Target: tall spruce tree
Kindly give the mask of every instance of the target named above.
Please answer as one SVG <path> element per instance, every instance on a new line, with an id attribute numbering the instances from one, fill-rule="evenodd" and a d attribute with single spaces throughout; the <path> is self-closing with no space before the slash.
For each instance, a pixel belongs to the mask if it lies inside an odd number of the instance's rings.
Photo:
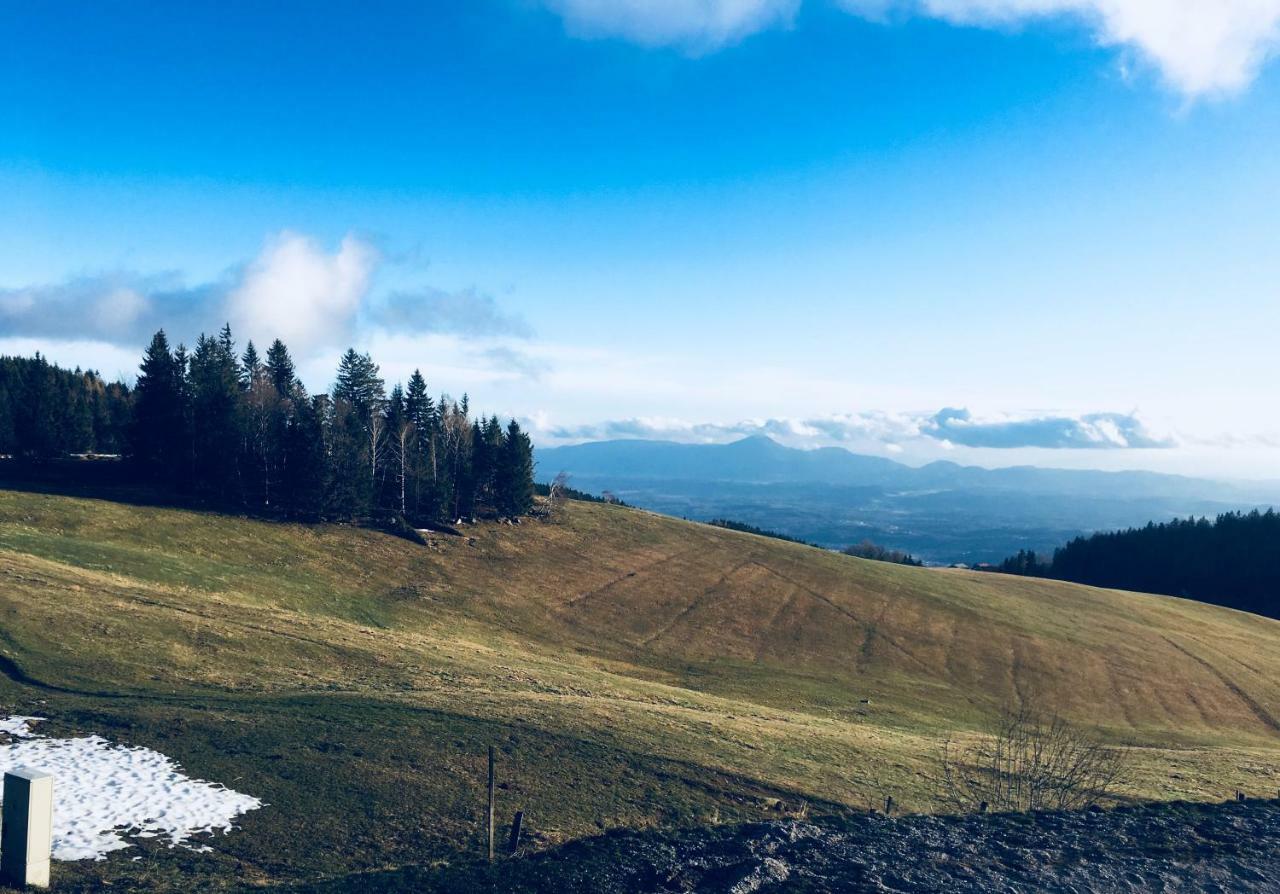
<path id="1" fill-rule="evenodd" d="M 241 486 L 239 460 L 243 450 L 240 372 L 229 327 L 225 327 L 216 339 L 202 335 L 191 358 L 189 376 L 194 467 L 192 475 L 196 490 L 203 498 L 222 504 L 237 504 L 241 499 Z"/>
<path id="2" fill-rule="evenodd" d="M 534 464 L 532 444 L 528 436 L 513 418 L 508 425 L 504 439 L 497 474 L 497 494 L 499 511 L 506 516 L 519 516 L 527 514 L 533 508 L 534 484 Z"/>
<path id="3" fill-rule="evenodd" d="M 420 371 L 415 369 L 406 391 L 406 412 L 414 427 L 414 440 L 417 454 L 412 482 L 412 501 L 414 512 L 423 517 L 435 519 L 443 512 L 447 502 L 444 492 L 443 462 L 441 457 L 443 440 L 442 423 L 439 408 L 428 392 L 426 382 Z"/>
<path id="4" fill-rule="evenodd" d="M 287 348 L 280 339 L 275 339 L 268 349 L 266 357 L 266 371 L 268 377 L 281 397 L 292 398 L 297 379 L 295 366 Z"/>
<path id="5" fill-rule="evenodd" d="M 185 464 L 182 460 L 186 438 L 184 419 L 183 385 L 179 365 L 171 352 L 165 332 L 161 329 L 153 337 L 145 352 L 135 387 L 134 415 L 131 439 L 133 457 L 145 475 L 152 479 L 177 484 Z"/>
<path id="6" fill-rule="evenodd" d="M 342 357 L 333 391 L 334 401 L 347 401 L 359 417 L 369 417 L 374 410 L 381 410 L 385 395 L 385 384 L 380 375 L 379 367 L 368 354 L 358 354 L 353 348 L 349 348 Z"/>
<path id="7" fill-rule="evenodd" d="M 385 386 L 377 365 L 367 353 L 362 355 L 349 348 L 341 360 L 334 387 L 330 416 L 332 431 L 330 455 L 333 463 L 334 500 L 344 518 L 368 517 L 376 508 L 375 503 L 384 481 L 385 437 Z"/>
<path id="8" fill-rule="evenodd" d="M 254 344 L 250 339 L 241 358 L 240 381 L 242 389 L 247 392 L 252 388 L 253 384 L 264 376 L 265 369 Z"/>
<path id="9" fill-rule="evenodd" d="M 318 521 L 327 516 L 329 507 L 329 465 L 327 452 L 326 421 L 328 415 L 329 399 L 324 394 L 310 400 L 299 394 L 293 405 L 293 412 L 284 434 L 283 451 L 283 468 L 281 476 L 281 500 L 285 509 L 292 517 L 306 521 Z"/>
<path id="10" fill-rule="evenodd" d="M 465 490 L 464 502 L 471 507 L 469 512 L 478 514 L 498 511 L 496 486 L 498 467 L 502 452 L 504 437 L 502 427 L 495 415 L 475 425 L 471 433 L 470 475 L 464 481 Z"/>

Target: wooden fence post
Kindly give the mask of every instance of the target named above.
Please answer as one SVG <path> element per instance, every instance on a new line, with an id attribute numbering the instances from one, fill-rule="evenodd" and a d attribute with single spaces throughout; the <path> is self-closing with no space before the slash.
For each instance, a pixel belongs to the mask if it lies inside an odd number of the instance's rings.
<path id="1" fill-rule="evenodd" d="M 515 855 L 518 849 L 521 832 L 523 817 L 523 810 L 517 810 L 514 815 L 511 827 L 508 845 L 508 854 Z"/>
<path id="2" fill-rule="evenodd" d="M 488 798 L 487 821 L 487 835 L 488 843 L 487 850 L 489 863 L 494 860 L 495 822 L 495 748 L 491 744 L 488 749 Z"/>
<path id="3" fill-rule="evenodd" d="M 0 833 L 0 878 L 7 884 L 17 887 L 29 886 L 47 888 L 50 884 L 53 796 L 53 775 L 26 767 L 4 773 L 3 791 L 2 829 Z"/>

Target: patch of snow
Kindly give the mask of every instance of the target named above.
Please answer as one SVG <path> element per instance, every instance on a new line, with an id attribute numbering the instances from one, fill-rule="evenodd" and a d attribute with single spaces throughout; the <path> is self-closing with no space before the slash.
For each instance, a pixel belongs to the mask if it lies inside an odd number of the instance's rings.
<path id="1" fill-rule="evenodd" d="M 231 831 L 235 817 L 264 805 L 259 799 L 230 790 L 224 786 L 187 777 L 169 757 L 147 748 L 121 746 L 98 736 L 58 739 L 41 736 L 31 730 L 30 723 L 41 718 L 17 717 L 0 718 L 0 730 L 20 740 L 0 747 L 0 773 L 25 766 L 54 775 L 53 858 L 60 860 L 103 859 L 108 852 L 130 847 L 123 834 L 131 833 L 140 837 L 168 837 L 171 846 L 185 846 L 193 834 Z"/>
<path id="2" fill-rule="evenodd" d="M 28 738 L 36 735 L 30 728 L 31 723 L 44 719 L 39 717 L 17 716 L 11 716 L 0 720 L 0 731 L 19 738 Z"/>

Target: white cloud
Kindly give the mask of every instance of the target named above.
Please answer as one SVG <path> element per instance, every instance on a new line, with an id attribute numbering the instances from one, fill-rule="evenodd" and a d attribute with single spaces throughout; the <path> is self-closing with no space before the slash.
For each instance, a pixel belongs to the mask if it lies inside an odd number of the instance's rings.
<path id="1" fill-rule="evenodd" d="M 571 31 L 582 36 L 595 37 L 620 37 L 648 46 L 678 46 L 694 51 L 711 50 L 770 27 L 789 22 L 800 4 L 800 0 L 546 0 L 548 6 L 564 18 Z"/>
<path id="2" fill-rule="evenodd" d="M 106 331 L 114 334 L 129 331 L 141 317 L 150 310 L 150 301 L 136 289 L 122 286 L 116 288 L 94 301 L 89 308 L 89 316 L 95 331 Z"/>
<path id="3" fill-rule="evenodd" d="M 369 309 L 369 318 L 377 325 L 390 331 L 447 332 L 461 335 L 480 336 L 507 335 L 526 339 L 532 334 L 529 326 L 522 318 L 505 313 L 493 297 L 470 287 L 452 292 L 427 286 L 407 291 L 394 292 Z"/>
<path id="4" fill-rule="evenodd" d="M 1153 433 L 1136 414 L 1090 413 L 1079 415 L 1049 414 L 987 418 L 976 417 L 966 409 L 945 408 L 921 423 L 919 430 L 925 436 L 970 447 L 1002 449 L 1019 448 L 1072 449 L 1161 449 L 1175 447 L 1176 441 L 1168 435 Z"/>
<path id="5" fill-rule="evenodd" d="M 964 26 L 1001 27 L 1060 17 L 1072 17 L 1091 29 L 1100 45 L 1125 48 L 1155 67 L 1170 86 L 1187 97 L 1232 94 L 1247 87 L 1280 41 L 1280 0 L 836 0 L 848 12 L 873 21 L 889 22 L 907 16 L 929 17 Z M 574 34 L 621 37 L 646 46 L 679 46 L 698 51 L 712 50 L 772 27 L 790 23 L 801 0 L 543 0 L 553 10 L 562 16 Z"/>
<path id="6" fill-rule="evenodd" d="M 1074 16 L 1087 22 L 1102 45 L 1133 48 L 1145 60 L 1155 65 L 1173 88 L 1188 96 L 1235 93 L 1249 85 L 1280 39 L 1280 0 L 917 0 L 899 5 L 911 11 L 963 25 L 1002 25 L 1054 16 Z M 858 13 L 864 6 L 862 0 L 843 0 L 845 6 Z M 883 12 L 883 0 L 873 3 Z"/>
<path id="7" fill-rule="evenodd" d="M 0 333 L 0 356 L 32 356 L 39 352 L 51 362 L 69 369 L 77 367 L 94 370 L 109 380 L 117 379 L 130 381 L 137 372 L 142 353 L 140 348 L 126 348 L 90 338 L 67 340 L 50 340 L 46 338 L 10 337 Z"/>
<path id="8" fill-rule="evenodd" d="M 0 339 L 43 339 L 46 353 L 53 344 L 92 342 L 140 351 L 157 329 L 165 329 L 171 341 L 191 343 L 200 332 L 213 333 L 229 321 L 235 339 L 242 345 L 251 338 L 262 348 L 279 337 L 300 361 L 327 354 L 382 333 L 415 336 L 441 332 L 482 343 L 492 366 L 515 370 L 511 374 L 533 378 L 548 370 L 548 364 L 495 340 L 513 341 L 531 338 L 533 331 L 520 316 L 507 313 L 494 298 L 472 287 L 450 292 L 424 284 L 380 297 L 373 290 L 373 279 L 383 261 L 376 247 L 350 234 L 332 251 L 307 235 L 285 231 L 270 238 L 256 259 L 233 266 L 216 281 L 190 285 L 177 273 L 102 272 L 77 276 L 63 282 L 0 288 Z"/>
<path id="9" fill-rule="evenodd" d="M 283 339 L 296 354 L 304 355 L 348 340 L 365 303 L 379 258 L 374 247 L 349 234 L 332 253 L 306 235 L 285 231 L 269 239 L 257 259 L 233 266 L 217 281 L 190 285 L 179 274 L 114 271 L 81 275 L 59 283 L 36 284 L 0 290 L 0 336 L 92 340 L 141 348 L 156 330 L 164 327 L 172 341 L 191 341 L 200 332 L 215 332 L 228 321 L 238 341 Z"/>
<path id="10" fill-rule="evenodd" d="M 575 426 L 553 426 L 546 419 L 538 431 L 551 443 L 625 438 L 658 439 L 697 443 L 719 443 L 753 435 L 766 435 L 793 446 L 814 447 L 835 445 L 873 447 L 896 454 L 904 451 L 903 442 L 929 442 L 947 449 L 957 446 L 1002 450 L 1024 448 L 1053 449 L 1158 449 L 1176 446 L 1173 437 L 1153 435 L 1135 414 L 1095 413 L 1081 415 L 1047 414 L 1008 415 L 991 418 L 977 418 L 965 410 L 945 409 L 936 413 L 897 413 L 873 411 L 798 418 L 749 419 L 732 423 L 694 422 L 668 417 L 636 417 Z"/>
<path id="11" fill-rule="evenodd" d="M 351 235 L 344 238 L 336 254 L 327 254 L 315 241 L 303 235 L 286 231 L 275 238 L 246 270 L 242 281 L 227 297 L 226 311 L 233 330 L 241 337 L 265 342 L 278 337 L 303 357 L 319 349 L 349 342 L 379 256 L 374 248 Z"/>

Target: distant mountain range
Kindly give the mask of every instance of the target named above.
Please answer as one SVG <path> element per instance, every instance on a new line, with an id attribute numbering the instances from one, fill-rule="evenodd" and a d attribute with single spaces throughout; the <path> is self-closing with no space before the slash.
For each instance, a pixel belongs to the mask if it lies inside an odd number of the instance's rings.
<path id="1" fill-rule="evenodd" d="M 639 440 L 616 440 L 537 450 L 538 478 L 544 481 L 565 470 L 577 488 L 592 491 L 610 490 L 628 502 L 654 510 L 699 519 L 727 517 L 835 548 L 865 539 L 908 550 L 933 562 L 996 561 L 1022 547 L 1047 551 L 1078 534 L 1189 515 L 1280 504 L 1280 482 L 1227 482 L 1140 471 L 1066 470 L 1025 466 L 989 469 L 941 461 L 918 467 L 836 448 L 792 449 L 761 435 L 726 444 L 692 444 Z"/>

